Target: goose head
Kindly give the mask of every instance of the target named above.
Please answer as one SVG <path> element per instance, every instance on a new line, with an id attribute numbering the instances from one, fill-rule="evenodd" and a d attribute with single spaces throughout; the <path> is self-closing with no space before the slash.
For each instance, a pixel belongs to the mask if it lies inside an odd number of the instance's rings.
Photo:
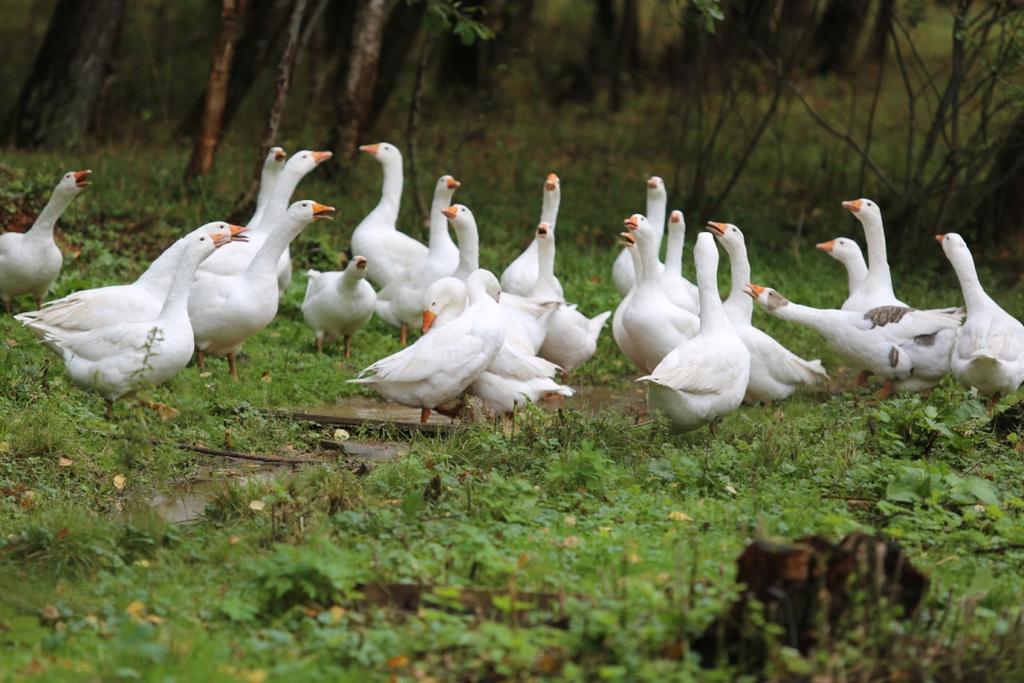
<path id="1" fill-rule="evenodd" d="M 826 253 L 838 261 L 845 262 L 855 257 L 862 252 L 856 242 L 849 238 L 842 237 L 838 237 L 831 240 L 824 242 L 815 245 L 817 249 Z"/>
<path id="2" fill-rule="evenodd" d="M 881 213 L 880 208 L 876 203 L 866 197 L 842 202 L 842 206 L 855 215 L 861 223 L 872 221 L 881 222 Z"/>
<path id="3" fill-rule="evenodd" d="M 265 158 L 264 166 L 269 167 L 276 166 L 280 168 L 285 162 L 287 158 L 287 153 L 282 147 L 277 146 L 270 148 Z"/>
<path id="4" fill-rule="evenodd" d="M 683 212 L 679 210 L 673 210 L 670 215 L 669 224 L 669 231 L 674 232 L 685 232 L 685 220 Z"/>
<path id="5" fill-rule="evenodd" d="M 647 196 L 648 200 L 652 200 L 656 199 L 663 200 L 667 200 L 667 194 L 664 182 L 662 178 L 658 176 L 651 176 L 646 180 L 647 190 Z"/>
<path id="6" fill-rule="evenodd" d="M 462 183 L 450 175 L 442 175 L 437 181 L 435 188 L 435 197 L 443 200 L 449 203 L 455 191 Z"/>
<path id="7" fill-rule="evenodd" d="M 246 241 L 246 227 L 231 224 L 224 222 L 210 222 L 195 230 L 183 238 L 186 258 L 197 263 L 209 256 L 218 248 L 235 241 Z"/>
<path id="8" fill-rule="evenodd" d="M 383 142 L 378 143 L 362 145 L 358 148 L 361 151 L 375 157 L 381 164 L 396 164 L 400 166 L 402 162 L 402 154 L 396 146 L 390 143 Z"/>
<path id="9" fill-rule="evenodd" d="M 327 151 L 321 151 L 303 150 L 294 154 L 286 163 L 283 170 L 286 172 L 292 172 L 304 175 L 308 173 L 321 164 L 327 161 L 333 156 L 331 152 Z"/>
<path id="10" fill-rule="evenodd" d="M 627 230 L 631 233 L 639 234 L 640 233 L 651 232 L 652 229 L 648 220 L 643 214 L 634 214 L 624 220 L 624 224 Z"/>
<path id="11" fill-rule="evenodd" d="M 459 280 L 453 277 L 444 277 L 433 282 L 426 290 L 423 300 L 423 313 L 422 332 L 427 332 L 439 318 L 444 322 L 460 313 L 465 306 L 466 298 L 466 289 L 464 284 Z"/>
<path id="12" fill-rule="evenodd" d="M 789 304 L 788 300 L 774 289 L 758 285 L 751 283 L 744 285 L 744 291 L 769 312 L 775 311 Z"/>
<path id="13" fill-rule="evenodd" d="M 346 268 L 346 273 L 351 273 L 351 275 L 360 279 L 365 278 L 367 270 L 368 260 L 365 256 L 359 255 L 355 255 Z"/>
<path id="14" fill-rule="evenodd" d="M 959 253 L 969 253 L 968 247 L 964 239 L 957 233 L 952 232 L 938 235 L 934 237 L 940 243 L 943 250 L 947 257 L 951 259 Z"/>
<path id="15" fill-rule="evenodd" d="M 334 207 L 323 205 L 311 200 L 301 200 L 293 203 L 288 209 L 287 214 L 288 218 L 304 225 L 316 220 L 329 220 L 333 217 Z"/>
<path id="16" fill-rule="evenodd" d="M 544 184 L 544 188 L 546 192 L 555 192 L 560 190 L 560 180 L 558 176 L 554 173 L 549 173 Z"/>
<path id="17" fill-rule="evenodd" d="M 484 293 L 496 302 L 500 300 L 501 291 L 499 282 L 496 276 L 486 269 L 479 269 L 471 273 L 466 282 L 467 288 L 472 296 L 473 292 L 475 291 Z"/>
<path id="18" fill-rule="evenodd" d="M 57 192 L 73 196 L 91 184 L 88 179 L 92 172 L 91 170 L 84 170 L 80 171 L 75 171 L 64 174 L 54 190 Z"/>
<path id="19" fill-rule="evenodd" d="M 707 224 L 707 230 L 714 235 L 717 240 L 722 243 L 723 247 L 731 254 L 739 248 L 745 247 L 745 240 L 742 232 L 738 227 L 733 224 L 709 221 Z"/>
<path id="20" fill-rule="evenodd" d="M 536 236 L 538 239 L 545 240 L 549 239 L 553 234 L 550 224 L 542 221 L 538 225 L 536 229 Z"/>
<path id="21" fill-rule="evenodd" d="M 464 205 L 460 204 L 454 204 L 441 210 L 458 235 L 468 229 L 476 227 L 475 219 L 470 209 Z"/>

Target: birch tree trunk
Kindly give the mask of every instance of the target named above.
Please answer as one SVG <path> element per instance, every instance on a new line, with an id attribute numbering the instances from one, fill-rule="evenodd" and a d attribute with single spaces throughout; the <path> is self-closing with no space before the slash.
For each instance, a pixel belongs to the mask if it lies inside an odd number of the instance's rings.
<path id="1" fill-rule="evenodd" d="M 212 167 L 219 142 L 230 79 L 231 67 L 234 56 L 245 0 L 222 0 L 220 24 L 213 51 L 212 62 L 207 85 L 203 110 L 191 157 L 185 172 L 186 181 L 208 172 Z"/>

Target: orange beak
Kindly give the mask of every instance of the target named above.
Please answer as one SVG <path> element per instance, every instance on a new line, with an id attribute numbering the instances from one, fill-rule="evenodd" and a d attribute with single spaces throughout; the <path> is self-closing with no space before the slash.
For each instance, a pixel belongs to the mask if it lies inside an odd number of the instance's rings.
<path id="1" fill-rule="evenodd" d="M 747 293 L 754 298 L 758 298 L 765 289 L 765 287 L 761 286 L 752 283 L 748 283 L 744 288 Z"/>
<path id="2" fill-rule="evenodd" d="M 545 186 L 545 190 L 549 191 L 553 191 L 557 188 L 559 181 L 558 176 L 554 173 L 550 173 L 546 179 Z"/>
<path id="3" fill-rule="evenodd" d="M 287 156 L 285 150 L 281 148 L 276 148 L 276 151 L 274 153 L 275 160 L 280 161 L 284 161 Z"/>
<path id="4" fill-rule="evenodd" d="M 231 236 L 230 241 L 239 242 L 248 242 L 249 240 L 248 236 L 244 234 L 249 230 L 247 227 L 237 225 L 229 224 L 230 234 Z"/>
<path id="5" fill-rule="evenodd" d="M 447 181 L 447 189 L 454 190 L 461 186 L 461 182 L 450 176 Z"/>
<path id="6" fill-rule="evenodd" d="M 723 236 L 726 230 L 727 224 L 716 222 L 709 221 L 707 224 L 708 229 L 715 234 L 719 236 Z"/>
<path id="7" fill-rule="evenodd" d="M 541 222 L 537 228 L 537 237 L 546 237 L 548 234 L 550 226 L 547 222 Z"/>
<path id="8" fill-rule="evenodd" d="M 835 240 L 830 240 L 825 242 L 816 244 L 816 248 L 826 253 L 832 253 L 834 248 Z"/>
<path id="9" fill-rule="evenodd" d="M 379 144 L 371 144 L 367 145 L 363 145 L 359 147 L 360 151 L 375 155 L 378 153 L 379 148 Z"/>
<path id="10" fill-rule="evenodd" d="M 861 207 L 861 199 L 851 200 L 842 202 L 842 206 L 851 212 L 856 213 L 860 211 Z"/>
<path id="11" fill-rule="evenodd" d="M 658 181 L 653 177 L 652 177 L 647 180 L 647 184 L 648 188 L 652 189 L 656 189 L 659 185 Z"/>
<path id="12" fill-rule="evenodd" d="M 318 165 L 328 160 L 333 156 L 332 152 L 328 151 L 314 151 L 313 156 L 315 163 Z"/>
<path id="13" fill-rule="evenodd" d="M 314 219 L 326 220 L 330 220 L 333 218 L 330 214 L 336 211 L 334 207 L 324 205 L 314 202 L 313 205 L 313 215 Z"/>
<path id="14" fill-rule="evenodd" d="M 92 172 L 91 170 L 75 171 L 74 174 L 76 186 L 82 188 L 90 185 L 91 184 L 88 179 Z"/>
<path id="15" fill-rule="evenodd" d="M 943 242 L 945 238 L 945 234 L 937 234 L 939 235 L 935 235 L 935 239 L 939 242 Z"/>
<path id="16" fill-rule="evenodd" d="M 676 210 L 671 213 L 670 218 L 670 223 L 678 223 L 682 222 L 683 216 L 681 211 Z"/>
<path id="17" fill-rule="evenodd" d="M 627 232 L 623 232 L 619 235 L 622 242 L 626 246 L 635 246 L 636 242 L 635 237 L 631 233 Z"/>
<path id="18" fill-rule="evenodd" d="M 624 220 L 624 224 L 630 231 L 634 231 L 638 229 L 638 219 L 636 214 Z"/>
<path id="19" fill-rule="evenodd" d="M 448 220 L 454 220 L 456 216 L 457 212 L 457 208 L 453 205 L 440 210 L 446 216 Z"/>
<path id="20" fill-rule="evenodd" d="M 421 332 L 426 333 L 431 327 L 436 319 L 436 314 L 428 310 L 423 310 L 423 316 Z"/>
<path id="21" fill-rule="evenodd" d="M 362 256 L 355 256 L 355 265 L 357 269 L 365 269 L 368 262 L 366 258 Z"/>

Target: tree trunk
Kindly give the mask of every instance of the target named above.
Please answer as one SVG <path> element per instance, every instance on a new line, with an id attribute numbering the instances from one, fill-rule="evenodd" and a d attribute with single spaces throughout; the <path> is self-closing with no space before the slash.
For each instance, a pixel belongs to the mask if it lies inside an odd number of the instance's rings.
<path id="1" fill-rule="evenodd" d="M 888 43 L 889 32 L 895 16 L 895 5 L 894 0 L 880 0 L 872 30 L 871 38 L 867 53 L 872 60 L 881 61 L 885 56 Z"/>
<path id="2" fill-rule="evenodd" d="M 275 97 L 270 110 L 262 141 L 256 157 L 257 161 L 252 181 L 248 190 L 236 205 L 233 215 L 247 212 L 257 195 L 265 159 L 277 136 L 290 89 L 298 50 L 301 27 L 307 0 L 295 0 L 288 26 L 286 44 L 279 63 L 275 89 Z"/>
<path id="3" fill-rule="evenodd" d="M 249 0 L 232 64 L 223 117 L 222 132 L 227 130 L 248 93 L 276 50 L 287 25 L 294 0 Z M 193 135 L 199 128 L 205 105 L 205 91 L 197 99 L 181 123 L 180 132 L 185 135 Z"/>
<path id="4" fill-rule="evenodd" d="M 212 167 L 220 138 L 233 58 L 241 20 L 244 9 L 244 0 L 222 0 L 222 8 L 219 28 L 214 47 L 210 72 L 207 84 L 203 113 L 190 160 L 185 173 L 186 179 L 191 179 L 208 172 Z"/>
<path id="5" fill-rule="evenodd" d="M 868 3 L 862 0 L 829 0 L 815 34 L 813 42 L 821 58 L 816 67 L 816 71 L 821 74 L 844 70 L 852 64 L 857 53 L 856 47 L 858 39 L 862 32 L 867 18 Z"/>
<path id="6" fill-rule="evenodd" d="M 384 29 L 384 40 L 380 55 L 378 76 L 374 92 L 372 105 L 366 123 L 366 130 L 370 130 L 396 87 L 410 52 L 414 45 L 427 8 L 427 2 L 418 2 L 411 4 L 401 2 L 396 4 L 389 17 Z"/>
<path id="7" fill-rule="evenodd" d="M 49 25 L 31 72 L 5 125 L 4 137 L 23 149 L 58 145 L 65 147 L 81 140 L 88 132 L 104 83 L 109 76 L 125 7 L 125 0 L 58 0 L 50 19 Z"/>
<path id="8" fill-rule="evenodd" d="M 981 240 L 998 244 L 1009 250 L 1009 255 L 1019 258 L 1024 252 L 1024 234 L 1021 229 L 1021 217 L 1024 213 L 1024 114 L 1019 114 L 1007 129 L 1007 133 L 990 172 L 985 186 L 988 191 L 979 212 L 978 228 L 975 237 Z"/>
<path id="9" fill-rule="evenodd" d="M 619 111 L 621 107 L 623 94 L 622 79 L 624 73 L 637 67 L 639 63 L 639 20 L 636 0 L 623 0 L 623 10 L 618 27 L 614 44 L 613 60 L 610 67 L 609 100 L 609 105 L 612 111 Z"/>
<path id="10" fill-rule="evenodd" d="M 352 34 L 351 49 L 345 74 L 345 81 L 337 101 L 335 123 L 334 147 L 342 159 L 350 160 L 355 156 L 360 138 L 363 134 L 372 104 L 372 97 L 376 84 L 387 6 L 386 0 L 362 0 L 357 10 Z"/>

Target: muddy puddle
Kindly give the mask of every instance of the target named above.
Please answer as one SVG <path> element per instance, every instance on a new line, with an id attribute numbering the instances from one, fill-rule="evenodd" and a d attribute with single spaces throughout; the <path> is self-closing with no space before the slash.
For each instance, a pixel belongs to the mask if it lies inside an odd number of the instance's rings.
<path id="1" fill-rule="evenodd" d="M 271 479 L 276 473 L 272 471 L 256 467 L 249 468 L 241 467 L 237 469 L 224 469 L 210 470 L 198 477 L 173 484 L 168 491 L 156 495 L 150 499 L 150 505 L 162 518 L 171 523 L 178 524 L 192 522 L 201 518 L 208 502 L 230 485 L 238 485 L 256 481 L 265 481 Z"/>

